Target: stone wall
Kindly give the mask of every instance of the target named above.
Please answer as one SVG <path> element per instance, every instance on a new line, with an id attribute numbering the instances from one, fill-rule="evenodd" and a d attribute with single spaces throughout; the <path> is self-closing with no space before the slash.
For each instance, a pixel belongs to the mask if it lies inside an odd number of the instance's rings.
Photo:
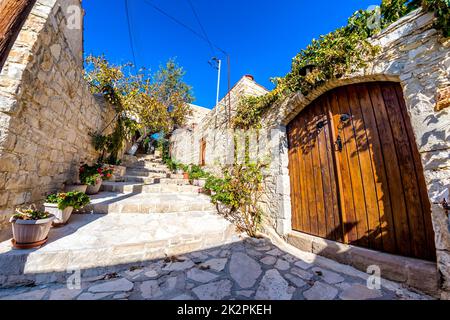
<path id="1" fill-rule="evenodd" d="M 220 101 L 218 105 L 205 116 L 195 129 L 181 129 L 174 132 L 171 139 L 171 153 L 173 158 L 185 164 L 198 164 L 200 159 L 200 142 L 202 138 L 206 139 L 206 166 L 213 170 L 218 169 L 219 165 L 227 163 L 233 159 L 233 155 L 228 152 L 233 149 L 232 144 L 233 142 L 228 131 L 229 110 L 231 110 L 231 115 L 235 114 L 240 98 L 244 96 L 259 96 L 267 93 L 267 90 L 255 82 L 252 76 L 247 75 L 241 78 L 225 97 Z"/>
<path id="2" fill-rule="evenodd" d="M 438 31 L 433 28 L 433 15 L 417 10 L 393 24 L 371 41 L 383 48 L 375 60 L 370 62 L 368 67 L 338 80 L 330 81 L 307 96 L 297 93 L 273 105 L 263 118 L 264 134 L 270 136 L 270 143 L 260 144 L 259 152 L 272 155 L 270 168 L 266 175 L 264 183 L 265 192 L 261 200 L 261 205 L 266 215 L 266 223 L 271 226 L 286 239 L 291 231 L 291 207 L 286 126 L 301 110 L 321 95 L 334 88 L 349 84 L 377 81 L 390 81 L 399 82 L 403 89 L 408 113 L 412 123 L 418 149 L 420 153 L 432 208 L 432 216 L 438 260 L 438 268 L 443 280 L 442 286 L 444 298 L 450 298 L 450 223 L 439 203 L 444 198 L 449 198 L 450 180 L 450 40 L 444 39 Z M 222 110 L 216 109 L 209 116 L 212 121 L 206 128 L 226 128 L 226 114 L 218 115 Z M 222 157 L 232 145 L 224 142 L 213 144 L 217 139 L 208 142 L 207 151 Z M 194 144 L 200 137 L 208 134 L 208 130 L 203 127 L 185 136 Z M 186 154 L 193 160 L 198 159 L 198 147 L 194 151 L 194 156 L 188 147 Z M 178 145 L 182 145 L 180 137 L 176 136 Z"/>
<path id="3" fill-rule="evenodd" d="M 67 20 L 72 18 L 69 6 L 74 5 L 81 9 L 79 0 L 38 0 L 26 21 L 14 45 L 0 74 L 0 228 L 5 227 L 14 207 L 41 201 L 46 194 L 62 188 L 63 184 L 75 179 L 80 161 L 92 162 L 99 155 L 93 148 L 88 133 L 104 127 L 111 119 L 114 111 L 101 98 L 93 96 L 83 78 L 82 47 L 82 29 L 67 29 Z M 10 228 L 5 228 L 1 234 L 0 238 L 5 238 Z"/>

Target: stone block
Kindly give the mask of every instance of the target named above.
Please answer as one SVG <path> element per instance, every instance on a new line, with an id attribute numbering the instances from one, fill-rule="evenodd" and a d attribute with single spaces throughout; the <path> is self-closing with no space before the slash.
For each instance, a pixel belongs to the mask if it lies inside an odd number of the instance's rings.
<path id="1" fill-rule="evenodd" d="M 400 282 L 406 282 L 408 275 L 408 271 L 405 264 L 405 260 L 406 258 L 394 255 L 379 252 L 367 249 L 356 247 L 351 248 L 351 265 L 360 270 L 365 272 L 369 266 L 375 265 L 379 267 L 381 271 L 381 277 L 392 280 Z"/>
<path id="2" fill-rule="evenodd" d="M 351 256 L 350 254 L 351 248 L 347 245 L 341 243 L 320 238 L 314 238 L 312 245 L 312 252 L 316 254 L 320 255 L 345 264 L 349 264 L 351 260 Z"/>
<path id="3" fill-rule="evenodd" d="M 411 287 L 420 289 L 422 292 L 426 293 L 435 297 L 439 297 L 440 277 L 436 263 L 414 259 L 411 259 L 407 265 L 407 280 L 406 284 Z"/>
<path id="4" fill-rule="evenodd" d="M 447 86 L 447 87 L 439 89 L 438 90 L 436 98 L 437 103 L 436 104 L 436 111 L 440 111 L 450 106 L 450 86 Z"/>
<path id="5" fill-rule="evenodd" d="M 297 248 L 303 251 L 310 252 L 314 251 L 313 250 L 313 239 L 311 236 L 298 232 L 293 231 L 289 233 L 287 238 L 287 242 Z"/>

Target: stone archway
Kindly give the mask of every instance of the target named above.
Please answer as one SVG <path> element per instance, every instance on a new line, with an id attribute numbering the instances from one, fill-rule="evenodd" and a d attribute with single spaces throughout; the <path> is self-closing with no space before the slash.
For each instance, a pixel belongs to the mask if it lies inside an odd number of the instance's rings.
<path id="1" fill-rule="evenodd" d="M 435 260 L 434 236 L 429 202 L 420 159 L 410 121 L 407 114 L 401 87 L 397 82 L 368 82 L 343 86 L 324 93 L 305 108 L 288 124 L 287 131 L 289 146 L 289 167 L 291 191 L 292 226 L 294 230 L 332 240 L 396 254 L 429 260 Z"/>

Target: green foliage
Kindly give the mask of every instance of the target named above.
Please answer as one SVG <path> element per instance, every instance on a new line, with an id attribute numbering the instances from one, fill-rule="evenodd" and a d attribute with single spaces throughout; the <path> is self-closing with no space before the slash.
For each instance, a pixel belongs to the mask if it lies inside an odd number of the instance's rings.
<path id="1" fill-rule="evenodd" d="M 16 209 L 16 214 L 13 215 L 13 219 L 18 220 L 39 220 L 48 218 L 51 215 L 47 212 L 37 210 L 34 206 L 29 208 L 25 209 L 20 208 Z"/>
<path id="2" fill-rule="evenodd" d="M 106 153 L 109 153 L 108 162 L 112 164 L 116 163 L 126 140 L 130 140 L 137 130 L 143 130 L 148 134 L 162 132 L 169 135 L 176 127 L 183 126 L 192 111 L 188 104 L 193 101 L 190 87 L 183 81 L 184 71 L 171 59 L 154 74 L 149 73 L 142 69 L 133 75 L 130 63 L 117 66 L 108 62 L 104 56 L 97 57 L 89 56 L 86 60 L 86 70 L 85 77 L 90 85 L 92 93 L 103 95 L 107 101 L 115 107 L 116 114 L 112 122 L 105 128 L 99 132 L 91 133 L 93 146 L 102 153 L 99 160 L 103 161 Z M 112 134 L 104 135 L 104 131 L 112 125 L 114 126 Z"/>
<path id="3" fill-rule="evenodd" d="M 436 20 L 435 26 L 438 30 L 442 30 L 443 36 L 447 38 L 450 37 L 450 0 L 423 0 L 422 6 L 427 10 L 431 12 L 433 11 L 435 12 Z"/>
<path id="4" fill-rule="evenodd" d="M 105 166 L 101 163 L 97 163 L 91 166 L 87 164 L 83 164 L 79 169 L 79 179 L 82 184 L 91 185 L 95 185 L 100 179 L 105 180 L 109 179 L 112 175 L 114 170 L 109 166 Z"/>
<path id="5" fill-rule="evenodd" d="M 175 161 L 170 158 L 166 158 L 164 161 L 165 165 L 166 164 L 170 171 L 174 172 L 179 169 L 181 164 L 179 162 Z"/>
<path id="6" fill-rule="evenodd" d="M 188 166 L 187 171 L 189 174 L 189 179 L 194 180 L 205 178 L 207 178 L 209 177 L 209 173 L 203 170 L 199 165 L 195 165 L 191 164 L 192 165 Z"/>
<path id="7" fill-rule="evenodd" d="M 47 196 L 46 201 L 47 203 L 58 204 L 58 209 L 63 210 L 68 207 L 72 207 L 75 209 L 79 209 L 85 206 L 90 203 L 90 199 L 85 193 L 76 191 L 72 191 L 72 192 L 52 194 Z"/>
<path id="8" fill-rule="evenodd" d="M 248 236 L 256 237 L 262 223 L 262 212 L 258 205 L 258 202 L 261 195 L 263 176 L 261 171 L 266 166 L 260 163 L 252 164 L 248 163 L 246 164 L 236 164 L 224 167 L 222 172 L 223 178 L 209 176 L 204 189 L 211 192 L 212 202 L 218 205 L 223 205 L 227 207 L 228 211 L 227 215 L 234 221 L 239 230 L 247 232 Z"/>
<path id="9" fill-rule="evenodd" d="M 262 96 L 242 99 L 232 120 L 233 126 L 237 128 L 247 129 L 253 127 L 259 128 L 261 118 L 274 102 L 281 99 L 294 92 L 300 92 L 305 96 L 316 88 L 333 79 L 337 79 L 367 66 L 368 62 L 376 56 L 380 48 L 373 45 L 367 40 L 384 28 L 415 9 L 421 6 L 426 10 L 435 12 L 437 18 L 436 27 L 443 31 L 444 36 L 450 36 L 450 17 L 449 0 L 383 0 L 380 7 L 370 11 L 360 10 L 354 13 L 348 20 L 347 25 L 317 39 L 313 39 L 311 44 L 309 45 L 293 58 L 291 71 L 285 77 L 272 79 L 277 87 L 271 92 Z"/>

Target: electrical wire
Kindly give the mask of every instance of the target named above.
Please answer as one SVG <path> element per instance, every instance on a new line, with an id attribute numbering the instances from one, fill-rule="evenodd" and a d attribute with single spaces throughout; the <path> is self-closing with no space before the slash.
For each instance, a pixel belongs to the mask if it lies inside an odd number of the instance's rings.
<path id="1" fill-rule="evenodd" d="M 193 5 L 191 0 L 187 0 L 188 3 L 201 29 L 210 47 L 212 54 L 215 55 L 215 52 L 214 47 L 207 34 L 204 27 L 203 26 L 197 13 L 194 6 Z"/>
<path id="2" fill-rule="evenodd" d="M 128 32 L 130 43 L 133 60 L 134 67 L 136 68 L 137 66 L 136 61 L 136 57 L 134 47 L 132 34 L 130 17 L 129 10 L 128 0 L 125 0 L 125 8 L 127 21 L 128 27 Z"/>
<path id="3" fill-rule="evenodd" d="M 148 0 L 144 0 L 145 3 L 160 13 L 186 29 L 204 41 L 205 41 L 212 44 L 211 45 L 223 53 L 223 54 L 228 55 L 228 53 L 227 52 L 211 42 L 203 35 L 199 33 L 189 26 L 171 15 L 157 6 L 153 3 Z"/>

